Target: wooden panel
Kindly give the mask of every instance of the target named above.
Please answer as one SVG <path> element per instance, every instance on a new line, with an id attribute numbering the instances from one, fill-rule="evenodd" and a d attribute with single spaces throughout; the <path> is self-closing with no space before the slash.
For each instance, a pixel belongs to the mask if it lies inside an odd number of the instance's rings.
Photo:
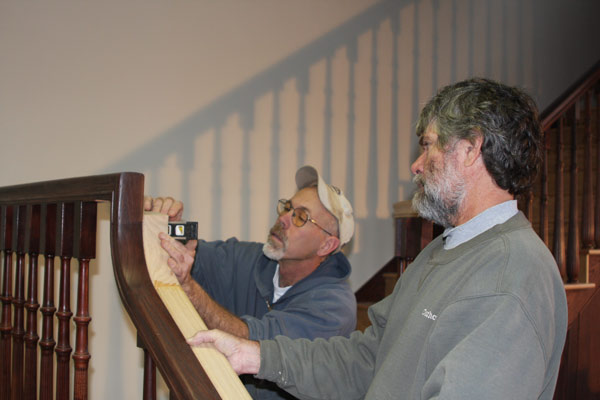
<path id="1" fill-rule="evenodd" d="M 579 341 L 578 354 L 577 377 L 577 394 L 576 399 L 600 399 L 600 318 L 598 318 L 598 313 L 600 309 L 600 256 L 593 256 L 590 261 L 590 272 L 589 270 L 590 281 L 596 283 L 596 289 L 582 310 L 579 315 Z"/>

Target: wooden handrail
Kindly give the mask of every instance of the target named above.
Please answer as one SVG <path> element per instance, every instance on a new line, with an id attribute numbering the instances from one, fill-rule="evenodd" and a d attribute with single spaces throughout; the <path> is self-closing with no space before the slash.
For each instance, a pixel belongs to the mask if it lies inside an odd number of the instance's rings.
<path id="1" fill-rule="evenodd" d="M 58 180 L 11 186 L 0 188 L 0 206 L 18 206 L 25 205 L 107 201 L 111 202 L 110 240 L 114 274 L 120 295 L 124 305 L 138 331 L 139 338 L 161 373 L 171 392 L 171 398 L 182 399 L 218 399 L 219 396 L 152 285 L 148 275 L 143 246 L 142 233 L 144 177 L 141 173 L 122 173 Z"/>

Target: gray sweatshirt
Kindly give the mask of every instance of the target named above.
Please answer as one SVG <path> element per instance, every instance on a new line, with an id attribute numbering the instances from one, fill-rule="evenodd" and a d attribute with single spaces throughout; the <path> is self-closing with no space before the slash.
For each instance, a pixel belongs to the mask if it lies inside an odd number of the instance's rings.
<path id="1" fill-rule="evenodd" d="M 450 250 L 443 250 L 441 237 L 436 238 L 419 255 L 399 280 L 392 294 L 370 308 L 369 315 L 372 325 L 363 332 L 354 332 L 349 338 L 335 337 L 325 340 L 293 340 L 280 336 L 268 341 L 261 341 L 261 368 L 257 377 L 274 381 L 281 387 L 304 399 L 552 399 L 567 329 L 567 306 L 563 283 L 552 255 L 534 232 L 523 214 L 519 213 L 507 221 Z"/>

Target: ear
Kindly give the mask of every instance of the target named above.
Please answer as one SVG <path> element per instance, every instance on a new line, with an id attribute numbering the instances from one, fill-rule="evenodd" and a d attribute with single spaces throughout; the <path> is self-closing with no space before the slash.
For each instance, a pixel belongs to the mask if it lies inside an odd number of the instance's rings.
<path id="1" fill-rule="evenodd" d="M 323 257 L 328 255 L 337 249 L 339 245 L 340 241 L 337 237 L 333 236 L 328 236 L 321 244 L 317 252 L 317 255 Z"/>
<path id="2" fill-rule="evenodd" d="M 481 148 L 483 140 L 483 136 L 479 134 L 480 135 L 476 135 L 472 142 L 465 140 L 465 158 L 464 162 L 465 166 L 471 166 L 480 158 L 481 154 Z"/>

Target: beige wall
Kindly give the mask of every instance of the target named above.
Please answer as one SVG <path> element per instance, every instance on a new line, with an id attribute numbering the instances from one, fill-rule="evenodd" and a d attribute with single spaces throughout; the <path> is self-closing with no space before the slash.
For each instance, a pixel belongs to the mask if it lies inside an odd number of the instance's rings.
<path id="1" fill-rule="evenodd" d="M 600 57 L 599 28 L 592 16 L 600 14 L 600 3 L 593 0 L 437 0 L 379 2 L 374 0 L 236 1 L 61 1 L 31 2 L 0 0 L 0 185 L 127 170 L 146 173 L 146 192 L 153 195 L 170 194 L 186 201 L 185 219 L 199 221 L 200 235 L 208 240 L 236 236 L 245 240 L 262 241 L 275 217 L 275 201 L 294 192 L 293 171 L 306 162 L 320 168 L 325 178 L 345 190 L 353 202 L 357 221 L 356 236 L 347 250 L 354 269 L 350 282 L 356 290 L 393 255 L 392 203 L 410 198 L 412 187 L 409 167 L 418 150 L 412 129 L 417 111 L 439 86 L 474 75 L 490 77 L 527 88 L 544 107 Z M 97 261 L 92 265 L 91 398 L 139 398 L 141 387 L 141 356 L 135 346 L 135 331 L 122 309 L 112 276 L 108 238 L 108 214 L 104 205 L 99 226 L 100 246 Z"/>

